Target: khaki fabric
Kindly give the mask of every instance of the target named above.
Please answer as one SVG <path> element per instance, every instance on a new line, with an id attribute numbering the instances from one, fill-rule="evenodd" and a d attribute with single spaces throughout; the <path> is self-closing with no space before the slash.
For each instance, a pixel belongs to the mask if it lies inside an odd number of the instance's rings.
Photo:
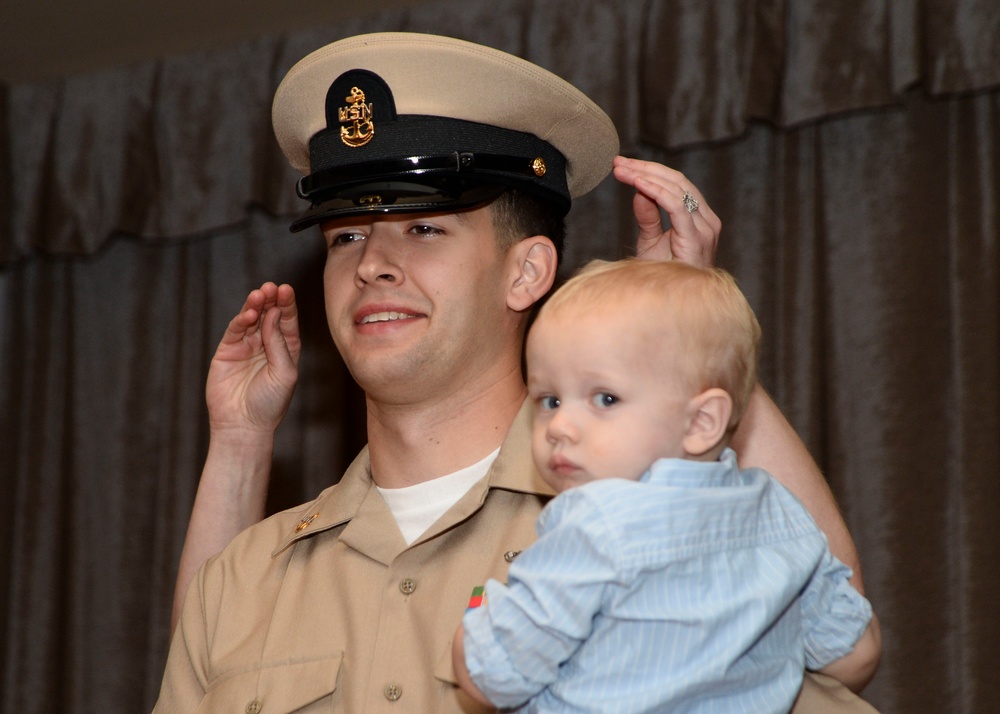
<path id="1" fill-rule="evenodd" d="M 819 673 L 807 672 L 799 695 L 793 709 L 793 714 L 878 714 L 877 710 L 868 703 L 857 696 L 834 678 Z"/>
<path id="2" fill-rule="evenodd" d="M 452 637 L 466 608 L 473 588 L 491 578 L 505 580 L 510 558 L 533 543 L 535 519 L 552 493 L 533 468 L 530 455 L 530 413 L 526 405 L 518 416 L 489 473 L 415 543 L 407 548 L 385 503 L 371 481 L 367 449 L 362 452 L 339 482 L 308 505 L 280 513 L 248 529 L 202 568 L 188 593 L 181 620 L 173 640 L 155 714 L 222 711 L 273 714 L 289 712 L 487 712 L 463 695 L 454 684 L 450 653 Z M 870 712 L 866 705 L 830 679 L 822 688 L 808 678 L 796 712 Z"/>
<path id="3" fill-rule="evenodd" d="M 523 408 L 489 473 L 410 547 L 406 546 L 390 512 L 371 480 L 367 450 L 362 452 L 339 482 L 306 506 L 275 515 L 239 535 L 223 553 L 205 564 L 189 591 L 170 652 L 156 712 L 243 712 L 256 701 L 262 714 L 277 712 L 481 712 L 454 685 L 450 653 L 451 641 L 474 588 L 490 578 L 505 579 L 509 564 L 503 555 L 524 550 L 535 539 L 534 522 L 552 492 L 531 467 L 528 410 Z"/>

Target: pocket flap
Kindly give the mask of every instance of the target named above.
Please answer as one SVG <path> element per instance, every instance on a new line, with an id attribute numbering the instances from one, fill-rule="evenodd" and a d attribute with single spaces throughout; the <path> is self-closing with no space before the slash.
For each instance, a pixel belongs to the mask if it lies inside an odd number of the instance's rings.
<path id="1" fill-rule="evenodd" d="M 198 714 L 226 711 L 256 714 L 288 714 L 299 710 L 330 695 L 335 692 L 343 653 L 334 656 L 304 661 L 283 662 L 267 664 L 261 668 L 224 677 L 213 682 L 199 705 Z"/>

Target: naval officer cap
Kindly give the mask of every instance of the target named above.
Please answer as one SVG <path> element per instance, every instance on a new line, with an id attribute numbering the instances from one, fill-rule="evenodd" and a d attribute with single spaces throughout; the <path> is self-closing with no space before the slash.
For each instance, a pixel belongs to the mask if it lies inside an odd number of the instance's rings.
<path id="1" fill-rule="evenodd" d="M 335 217 L 371 213 L 453 211 L 485 204 L 507 188 L 519 189 L 568 212 L 572 198 L 590 191 L 609 173 L 619 146 L 616 130 L 607 115 L 579 90 L 550 72 L 511 54 L 453 38 L 415 33 L 378 33 L 345 38 L 315 51 L 293 66 L 277 89 L 272 108 L 273 127 L 280 146 L 293 168 L 303 174 L 296 190 L 312 207 L 292 224 L 293 232 Z"/>

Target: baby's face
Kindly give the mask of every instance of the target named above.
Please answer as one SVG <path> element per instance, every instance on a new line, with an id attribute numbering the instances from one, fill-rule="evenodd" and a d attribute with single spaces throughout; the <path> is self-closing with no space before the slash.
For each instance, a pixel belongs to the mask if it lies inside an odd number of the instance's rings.
<path id="1" fill-rule="evenodd" d="M 638 479 L 657 458 L 684 456 L 682 441 L 688 422 L 687 408 L 690 397 L 666 367 L 677 362 L 663 353 L 670 342 L 666 339 L 649 339 L 649 331 L 641 328 L 645 308 L 637 305 L 632 312 L 585 311 L 566 306 L 542 316 L 530 330 L 526 351 L 529 397 L 534 405 L 533 456 L 542 477 L 558 492 L 596 479 L 611 478 Z"/>

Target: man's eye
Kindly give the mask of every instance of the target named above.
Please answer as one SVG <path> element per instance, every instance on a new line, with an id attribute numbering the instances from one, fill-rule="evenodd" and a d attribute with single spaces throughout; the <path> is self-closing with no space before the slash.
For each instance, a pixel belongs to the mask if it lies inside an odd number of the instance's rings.
<path id="1" fill-rule="evenodd" d="M 440 228 L 434 225 L 418 224 L 411 227 L 409 231 L 413 234 L 420 236 L 433 236 L 442 232 Z"/>
<path id="2" fill-rule="evenodd" d="M 545 397 L 541 397 L 538 402 L 541 409 L 548 410 L 556 409 L 560 404 L 559 398 L 552 396 L 547 396 Z"/>
<path id="3" fill-rule="evenodd" d="M 601 408 L 605 408 L 610 407 L 616 404 L 620 401 L 618 397 L 612 394 L 606 392 L 602 392 L 595 395 L 592 400 L 594 405 Z"/>
<path id="4" fill-rule="evenodd" d="M 358 232 L 345 232 L 332 235 L 328 238 L 330 247 L 346 245 L 364 240 L 366 236 L 362 233 Z"/>

